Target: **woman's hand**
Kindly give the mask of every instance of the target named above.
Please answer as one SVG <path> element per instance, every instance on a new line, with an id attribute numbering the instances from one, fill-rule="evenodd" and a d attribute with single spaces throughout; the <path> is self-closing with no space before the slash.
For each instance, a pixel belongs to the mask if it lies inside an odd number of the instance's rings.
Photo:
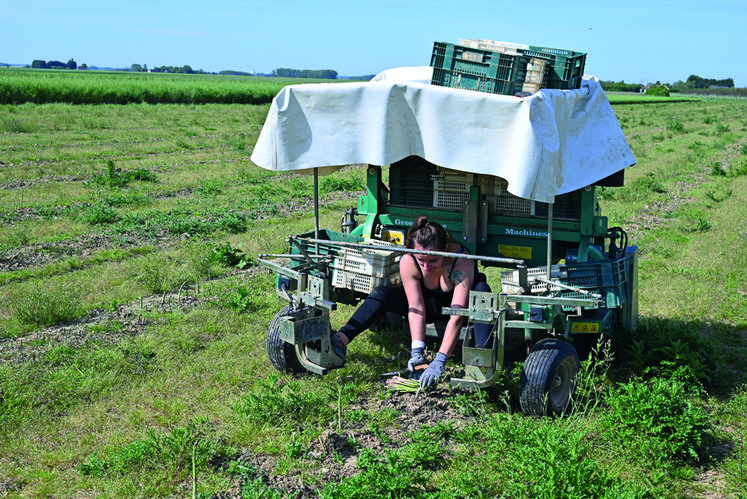
<path id="1" fill-rule="evenodd" d="M 436 385 L 439 377 L 443 374 L 445 367 L 445 363 L 448 357 L 444 353 L 439 352 L 434 360 L 433 360 L 420 377 L 420 386 L 423 388 L 429 388 Z"/>

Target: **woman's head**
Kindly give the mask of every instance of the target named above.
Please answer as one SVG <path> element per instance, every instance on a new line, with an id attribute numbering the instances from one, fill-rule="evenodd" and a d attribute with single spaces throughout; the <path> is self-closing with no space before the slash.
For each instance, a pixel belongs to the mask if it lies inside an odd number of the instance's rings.
<path id="1" fill-rule="evenodd" d="M 437 251 L 444 251 L 448 243 L 448 236 L 442 225 L 428 220 L 426 216 L 420 216 L 414 223 L 409 232 L 406 242 L 406 247 L 413 249 L 416 245 L 424 249 L 429 249 Z"/>

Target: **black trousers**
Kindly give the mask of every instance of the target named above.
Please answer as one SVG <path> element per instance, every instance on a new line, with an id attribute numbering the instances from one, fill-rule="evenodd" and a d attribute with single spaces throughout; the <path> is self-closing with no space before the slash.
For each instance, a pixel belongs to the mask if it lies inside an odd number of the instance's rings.
<path id="1" fill-rule="evenodd" d="M 358 308 L 349 320 L 339 331 L 344 334 L 350 340 L 366 330 L 387 312 L 392 312 L 405 317 L 407 316 L 409 307 L 404 287 L 392 287 L 380 286 L 375 288 Z M 433 294 L 424 294 L 426 314 L 426 323 L 445 322 L 449 320 L 450 316 L 441 313 L 442 307 L 450 307 L 453 293 L 435 293 Z M 476 346 L 482 348 L 486 347 L 489 342 L 492 325 L 474 323 Z M 473 290 L 477 291 L 490 292 L 490 287 L 484 279 L 476 282 L 473 286 Z"/>

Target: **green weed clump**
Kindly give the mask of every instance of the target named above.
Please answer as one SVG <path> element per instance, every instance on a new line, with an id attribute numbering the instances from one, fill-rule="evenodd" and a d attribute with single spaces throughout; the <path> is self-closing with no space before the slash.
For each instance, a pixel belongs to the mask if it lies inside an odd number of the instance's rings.
<path id="1" fill-rule="evenodd" d="M 623 187 L 612 188 L 598 187 L 598 198 L 605 200 L 615 200 L 632 202 L 645 200 L 650 198 L 652 194 L 663 194 L 667 192 L 667 189 L 658 175 L 650 171 L 644 176 L 637 178 Z"/>
<path id="2" fill-rule="evenodd" d="M 256 265 L 256 260 L 253 258 L 245 254 L 241 248 L 241 243 L 239 243 L 234 247 L 231 246 L 230 241 L 213 248 L 212 261 L 226 267 L 232 267 L 242 269 L 252 267 Z"/>
<path id="3" fill-rule="evenodd" d="M 454 438 L 458 446 L 451 446 L 444 456 L 448 461 L 448 479 L 434 478 L 440 492 L 425 497 L 544 497 L 644 498 L 650 496 L 646 486 L 617 476 L 614 471 L 601 466 L 595 456 L 596 451 L 593 436 L 596 429 L 587 419 L 574 416 L 554 420 L 529 418 L 505 413 L 486 414 L 474 425 L 459 432 Z"/>
<path id="4" fill-rule="evenodd" d="M 747 175 L 747 162 L 743 162 L 739 163 L 735 162 L 725 168 L 721 161 L 716 161 L 711 166 L 711 176 L 734 178 Z"/>
<path id="5" fill-rule="evenodd" d="M 667 123 L 666 127 L 669 132 L 681 134 L 685 133 L 685 129 L 684 125 L 681 121 L 677 120 L 672 120 Z"/>
<path id="6" fill-rule="evenodd" d="M 666 188 L 656 174 L 649 172 L 644 177 L 640 177 L 633 182 L 633 190 L 637 189 L 641 189 L 647 191 L 655 193 L 666 193 L 667 189 Z"/>
<path id="7" fill-rule="evenodd" d="M 630 451 L 639 453 L 663 466 L 668 466 L 667 461 L 684 462 L 698 462 L 702 456 L 705 433 L 712 428 L 706 411 L 692 400 L 700 394 L 697 386 L 684 368 L 678 368 L 670 375 L 663 377 L 658 376 L 648 379 L 628 382 L 609 392 L 605 398 L 606 407 L 602 419 L 609 431 L 608 435 L 618 439 L 620 444 Z"/>
<path id="8" fill-rule="evenodd" d="M 88 207 L 81 215 L 81 220 L 90 225 L 101 225 L 114 224 L 120 220 L 120 216 L 111 206 L 104 204 L 98 204 Z"/>
<path id="9" fill-rule="evenodd" d="M 203 418 L 196 418 L 189 421 L 183 426 L 172 427 L 166 432 L 150 428 L 146 431 L 147 437 L 116 448 L 108 453 L 95 453 L 79 465 L 78 470 L 83 476 L 100 477 L 108 475 L 125 475 L 152 469 L 173 482 L 194 477 L 193 470 L 204 468 L 216 454 L 233 455 L 233 450 L 211 438 L 209 423 Z"/>
<path id="10" fill-rule="evenodd" d="M 405 449 L 387 451 L 383 457 L 379 457 L 368 448 L 364 448 L 358 457 L 357 464 L 362 473 L 337 483 L 328 483 L 319 496 L 324 499 L 366 499 L 374 497 L 428 497 L 427 492 L 433 492 L 429 487 L 429 479 L 432 473 L 423 467 L 421 463 Z M 438 457 L 441 451 L 434 448 L 433 456 Z"/>
<path id="11" fill-rule="evenodd" d="M 308 390 L 297 380 L 281 382 L 279 373 L 272 373 L 259 383 L 258 388 L 245 396 L 234 408 L 237 413 L 248 418 L 252 423 L 260 425 L 270 424 L 282 426 L 314 421 L 320 418 L 330 417 L 333 413 L 329 408 L 330 399 L 325 396 L 324 392 L 316 390 Z"/>
<path id="12" fill-rule="evenodd" d="M 162 294 L 171 289 L 173 285 L 172 278 L 173 275 L 172 268 L 166 265 L 162 261 L 148 260 L 142 265 L 140 274 L 137 277 L 138 281 L 142 283 L 150 294 Z"/>
<path id="13" fill-rule="evenodd" d="M 572 420 L 565 423 L 532 425 L 527 421 L 522 421 L 506 435 L 511 439 L 511 448 L 518 452 L 508 462 L 504 472 L 508 480 L 506 491 L 512 496 L 545 497 L 645 497 L 644 491 L 637 484 L 623 482 L 602 470 L 594 460 L 590 458 L 591 444 L 588 440 L 588 434 L 580 428 L 574 428 Z"/>
<path id="14" fill-rule="evenodd" d="M 261 293 L 257 293 L 256 289 L 245 286 L 239 286 L 224 295 L 222 301 L 223 305 L 240 313 L 250 313 L 261 309 L 270 305 L 267 294 Z M 272 303 L 276 302 L 274 296 L 272 296 Z"/>
<path id="15" fill-rule="evenodd" d="M 96 172 L 92 175 L 91 182 L 98 185 L 109 187 L 124 187 L 134 181 L 149 182 L 153 183 L 158 182 L 158 175 L 151 171 L 143 168 L 139 168 L 127 171 L 117 167 L 112 160 L 108 160 L 106 172 Z"/>
<path id="16" fill-rule="evenodd" d="M 75 286 L 62 284 L 58 285 L 50 285 L 46 283 L 38 282 L 28 289 L 15 293 L 11 299 L 11 308 L 15 317 L 19 322 L 28 326 L 44 327 L 68 323 L 78 318 L 82 312 L 82 294 L 80 289 Z"/>
<path id="17" fill-rule="evenodd" d="M 365 188 L 364 180 L 359 176 L 351 177 L 337 176 L 331 175 L 322 178 L 320 182 L 319 189 L 321 193 L 342 192 L 352 192 L 361 190 Z"/>
<path id="18" fill-rule="evenodd" d="M 635 332 L 622 332 L 615 337 L 615 346 L 617 358 L 635 374 L 639 376 L 666 363 L 673 363 L 686 369 L 701 383 L 712 386 L 720 384 L 719 373 L 719 360 L 714 344 L 701 336 L 693 323 L 654 317 L 641 318 Z"/>
<path id="19" fill-rule="evenodd" d="M 450 453 L 449 444 L 459 433 L 452 423 L 443 422 L 430 426 L 424 426 L 407 434 L 409 441 L 397 450 L 387 450 L 380 456 L 368 448 L 363 447 L 358 455 L 357 464 L 361 472 L 354 476 L 344 480 L 327 484 L 321 492 L 320 497 L 325 498 L 413 497 L 450 497 L 440 493 L 431 479 L 436 472 L 447 464 Z M 469 490 L 465 496 L 469 496 Z"/>

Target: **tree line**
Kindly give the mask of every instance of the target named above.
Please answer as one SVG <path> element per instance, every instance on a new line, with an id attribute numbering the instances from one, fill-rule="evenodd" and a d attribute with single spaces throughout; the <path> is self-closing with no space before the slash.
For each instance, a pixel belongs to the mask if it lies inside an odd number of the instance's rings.
<path id="1" fill-rule="evenodd" d="M 303 70 L 287 68 L 280 68 L 273 70 L 271 76 L 291 78 L 302 78 L 325 79 L 337 79 L 338 75 L 338 72 L 330 69 L 314 70 L 305 69 Z"/>
<path id="2" fill-rule="evenodd" d="M 38 69 L 66 69 L 75 70 L 79 68 L 77 64 L 72 58 L 66 63 L 62 63 L 64 62 L 54 60 L 48 61 L 37 59 L 32 62 L 31 68 Z M 81 69 L 85 69 L 85 64 L 81 65 Z"/>
<path id="3" fill-rule="evenodd" d="M 696 75 L 691 75 L 684 81 L 679 81 L 672 83 L 663 83 L 659 81 L 648 86 L 653 87 L 663 86 L 667 88 L 669 92 L 686 92 L 703 90 L 708 89 L 734 89 L 734 78 L 718 79 L 703 78 Z M 605 91 L 634 92 L 642 92 L 646 88 L 643 84 L 607 81 L 600 82 Z"/>
<path id="4" fill-rule="evenodd" d="M 288 78 L 323 79 L 338 79 L 338 71 L 330 69 L 313 70 L 307 69 L 278 68 L 272 71 L 269 76 Z M 131 64 L 130 68 L 122 68 L 121 71 L 140 72 L 151 72 L 177 74 L 213 74 L 202 70 L 194 70 L 190 65 L 176 66 L 171 66 L 165 65 L 148 68 L 147 64 Z M 66 63 L 59 61 L 48 61 L 37 59 L 32 62 L 31 68 L 38 69 L 67 69 L 71 70 L 82 69 L 88 69 L 86 64 L 78 65 L 72 58 Z M 250 76 L 253 74 L 239 71 L 225 70 L 217 74 Z"/>

